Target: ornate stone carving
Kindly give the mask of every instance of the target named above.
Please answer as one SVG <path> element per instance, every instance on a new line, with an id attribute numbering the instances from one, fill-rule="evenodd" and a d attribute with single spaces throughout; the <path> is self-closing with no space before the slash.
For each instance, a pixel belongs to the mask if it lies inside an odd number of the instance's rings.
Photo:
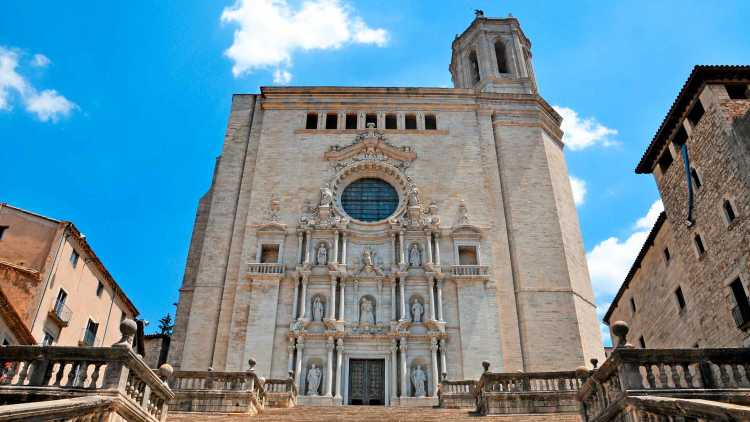
<path id="1" fill-rule="evenodd" d="M 319 205 L 322 206 L 330 206 L 332 202 L 333 198 L 333 194 L 329 184 L 327 182 L 320 190 L 320 200 Z"/>
<path id="2" fill-rule="evenodd" d="M 322 377 L 322 372 L 320 368 L 316 364 L 312 364 L 311 368 L 308 370 L 307 379 L 307 395 L 319 396 L 319 389 Z"/>
<path id="3" fill-rule="evenodd" d="M 427 376 L 421 365 L 417 365 L 412 371 L 411 378 L 414 388 L 415 397 L 426 397 L 426 386 Z"/>
<path id="4" fill-rule="evenodd" d="M 268 221 L 275 223 L 280 223 L 280 202 L 278 198 L 274 195 L 271 199 L 269 208 L 267 216 Z"/>
<path id="5" fill-rule="evenodd" d="M 316 265 L 327 265 L 328 261 L 328 250 L 326 242 L 319 242 L 316 253 Z"/>
<path id="6" fill-rule="evenodd" d="M 343 147 L 336 145 L 332 146 L 324 155 L 325 159 L 331 162 L 333 169 L 337 172 L 350 165 L 360 161 L 377 161 L 389 164 L 403 171 L 409 167 L 411 163 L 416 159 L 416 154 L 409 146 L 397 147 L 387 142 L 384 136 L 384 132 L 378 130 L 373 126 L 358 134 L 353 143 L 347 146 Z"/>
<path id="7" fill-rule="evenodd" d="M 375 324 L 375 304 L 371 300 L 366 297 L 363 297 L 360 302 L 360 324 Z"/>
<path id="8" fill-rule="evenodd" d="M 409 256 L 408 258 L 409 266 L 414 267 L 420 267 L 422 264 L 422 258 L 421 251 L 419 246 L 417 242 L 412 243 L 409 249 Z"/>
<path id="9" fill-rule="evenodd" d="M 362 274 L 373 273 L 382 276 L 383 274 L 382 268 L 382 264 L 377 256 L 377 252 L 373 250 L 369 247 L 365 247 L 362 252 L 360 259 L 359 270 L 355 273 L 358 275 Z"/>
<path id="10" fill-rule="evenodd" d="M 313 300 L 312 307 L 312 313 L 313 321 L 321 322 L 325 314 L 325 307 L 320 296 L 316 296 Z"/>
<path id="11" fill-rule="evenodd" d="M 467 207 L 464 200 L 461 200 L 459 205 L 458 214 L 459 212 L 457 223 L 459 225 L 470 225 L 470 221 Z"/>

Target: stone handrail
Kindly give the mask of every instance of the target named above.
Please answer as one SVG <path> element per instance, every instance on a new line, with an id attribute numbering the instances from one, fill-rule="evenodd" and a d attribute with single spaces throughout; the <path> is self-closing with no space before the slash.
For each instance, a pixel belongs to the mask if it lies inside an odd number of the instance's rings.
<path id="1" fill-rule="evenodd" d="M 159 421 L 165 420 L 167 413 L 167 404 L 173 397 L 171 390 L 129 347 L 84 347 L 32 346 L 0 346 L 0 395 L 7 397 L 29 397 L 42 400 L 90 395 L 112 396 L 126 399 L 141 414 L 140 419 Z"/>
<path id="2" fill-rule="evenodd" d="M 488 276 L 489 272 L 489 267 L 481 265 L 452 265 L 447 268 L 447 272 L 453 276 L 460 277 L 484 277 Z"/>
<path id="3" fill-rule="evenodd" d="M 285 270 L 285 265 L 278 263 L 248 263 L 248 272 L 252 274 L 283 274 Z"/>
<path id="4" fill-rule="evenodd" d="M 454 381 L 444 380 L 439 384 L 438 393 L 439 405 L 443 408 L 470 408 L 475 406 L 474 392 L 477 382 L 474 380 L 460 380 Z"/>
<path id="5" fill-rule="evenodd" d="M 556 372 L 530 372 L 508 373 L 493 373 L 485 372 L 477 383 L 474 392 L 475 396 L 485 393 L 492 392 L 513 393 L 536 392 L 577 392 L 581 385 L 581 382 L 574 371 L 560 371 Z"/>
<path id="6" fill-rule="evenodd" d="M 198 412 L 243 413 L 254 414 L 258 412 L 265 406 L 266 392 L 263 379 L 257 376 L 253 369 L 255 362 L 251 360 L 250 370 L 243 372 L 195 371 L 175 371 L 170 381 L 170 386 L 175 393 L 175 397 L 170 404 L 170 409 L 186 412 Z"/>
<path id="7" fill-rule="evenodd" d="M 292 407 L 296 405 L 298 392 L 293 376 L 285 379 L 266 379 L 264 385 L 267 401 L 267 405 L 271 407 Z"/>
<path id="8" fill-rule="evenodd" d="M 622 406 L 621 401 L 628 397 L 640 395 L 653 395 L 678 397 L 713 398 L 729 395 L 734 390 L 747 397 L 750 392 L 750 349 L 635 349 L 625 346 L 614 349 L 608 360 L 598 369 L 592 372 L 578 393 L 585 421 L 594 421 L 607 420 Z M 738 397 L 735 402 L 741 402 L 749 400 Z"/>

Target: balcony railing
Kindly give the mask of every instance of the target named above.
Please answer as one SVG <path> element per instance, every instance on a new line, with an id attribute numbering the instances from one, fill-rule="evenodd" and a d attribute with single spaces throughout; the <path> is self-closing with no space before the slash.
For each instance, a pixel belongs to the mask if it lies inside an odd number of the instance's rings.
<path id="1" fill-rule="evenodd" d="M 266 396 L 266 405 L 269 407 L 279 407 L 283 408 L 294 407 L 297 401 L 297 388 L 294 380 L 291 376 L 286 379 L 266 379 L 264 385 Z"/>
<path id="2" fill-rule="evenodd" d="M 65 303 L 60 301 L 56 301 L 52 308 L 50 309 L 49 314 L 51 318 L 56 321 L 63 326 L 67 326 L 71 319 L 72 315 L 72 311 Z"/>
<path id="3" fill-rule="evenodd" d="M 489 267 L 481 265 L 454 265 L 447 267 L 446 272 L 450 274 L 455 277 L 487 277 L 489 274 Z"/>
<path id="4" fill-rule="evenodd" d="M 248 263 L 248 272 L 251 274 L 258 274 L 279 275 L 283 274 L 285 270 L 285 265 L 278 263 Z"/>
<path id="5" fill-rule="evenodd" d="M 30 346 L 10 346 L 0 347 L 0 391 L 0 400 L 4 403 L 53 400 L 86 396 L 106 396 L 121 403 L 114 408 L 127 408 L 130 416 L 127 420 L 156 422 L 165 420 L 167 415 L 167 404 L 174 397 L 168 386 L 161 380 L 128 345 L 135 330 L 135 324 L 129 320 L 122 324 L 129 323 L 127 341 L 118 343 L 118 347 L 88 347 Z"/>
<path id="6" fill-rule="evenodd" d="M 474 408 L 476 404 L 474 393 L 476 387 L 477 381 L 473 380 L 466 380 L 452 381 L 444 380 L 440 383 L 438 395 L 440 408 Z"/>
<path id="7" fill-rule="evenodd" d="M 261 381 L 252 369 L 245 372 L 184 371 L 176 371 L 170 381 L 170 385 L 176 397 L 170 402 L 170 410 L 185 412 L 223 413 L 240 413 L 252 415 L 256 414 L 265 407 L 266 392 Z"/>

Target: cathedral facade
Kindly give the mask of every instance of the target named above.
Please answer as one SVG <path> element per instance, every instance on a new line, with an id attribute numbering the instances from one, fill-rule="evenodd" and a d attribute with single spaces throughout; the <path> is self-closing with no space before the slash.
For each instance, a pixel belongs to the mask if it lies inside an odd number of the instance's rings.
<path id="1" fill-rule="evenodd" d="M 466 31 L 454 40 L 450 69 L 455 88 L 263 87 L 260 94 L 234 95 L 223 147 L 209 191 L 200 201 L 178 307 L 169 361 L 182 370 L 242 371 L 251 357 L 260 376 L 275 378 L 295 377 L 303 404 L 342 404 L 428 405 L 436 401 L 438 379 L 477 379 L 486 359 L 497 372 L 571 370 L 595 358 L 604 357 L 579 226 L 564 158 L 560 117 L 538 93 L 531 61 L 530 44 L 515 18 L 491 19 L 479 14 Z"/>

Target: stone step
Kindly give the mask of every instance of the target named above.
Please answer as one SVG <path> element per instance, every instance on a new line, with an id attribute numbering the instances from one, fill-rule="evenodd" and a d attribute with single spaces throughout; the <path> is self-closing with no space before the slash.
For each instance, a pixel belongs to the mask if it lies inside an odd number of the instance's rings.
<path id="1" fill-rule="evenodd" d="M 521 422 L 580 422 L 579 416 L 572 414 L 526 415 L 516 415 L 477 417 L 467 410 L 463 409 L 417 408 L 370 406 L 346 406 L 324 407 L 299 406 L 285 409 L 277 408 L 267 409 L 255 416 L 225 414 L 217 415 L 179 413 L 169 414 L 168 422 L 202 421 L 215 422 L 238 422 L 242 421 L 275 422 L 317 422 L 340 421 L 353 422 L 357 421 L 378 422 L 460 422 L 464 421 L 479 422 L 486 420 L 494 422 L 506 421 Z"/>

